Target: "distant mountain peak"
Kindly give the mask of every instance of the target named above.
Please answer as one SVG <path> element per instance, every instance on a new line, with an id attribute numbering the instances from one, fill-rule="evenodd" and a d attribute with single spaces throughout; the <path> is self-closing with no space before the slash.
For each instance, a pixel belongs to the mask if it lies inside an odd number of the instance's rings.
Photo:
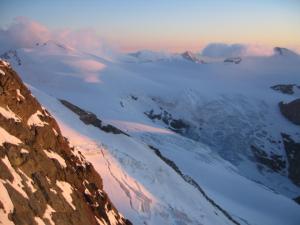
<path id="1" fill-rule="evenodd" d="M 192 51 L 186 51 L 181 54 L 181 55 L 184 59 L 197 63 L 201 64 L 205 63 L 204 61 L 199 58 L 196 54 L 191 52 Z"/>
<path id="2" fill-rule="evenodd" d="M 12 50 L 9 50 L 0 55 L 0 58 L 7 60 L 14 60 L 17 64 L 17 65 L 21 66 L 22 65 L 22 61 L 18 54 L 17 50 L 16 50 L 10 49 Z"/>
<path id="3" fill-rule="evenodd" d="M 297 56 L 298 54 L 291 50 L 283 47 L 275 47 L 274 49 L 274 53 L 275 55 L 286 56 Z"/>

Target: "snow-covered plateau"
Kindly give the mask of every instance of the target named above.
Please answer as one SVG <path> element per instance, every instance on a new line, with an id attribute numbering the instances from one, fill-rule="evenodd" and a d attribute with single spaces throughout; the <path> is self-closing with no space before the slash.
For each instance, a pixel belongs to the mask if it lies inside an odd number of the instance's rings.
<path id="1" fill-rule="evenodd" d="M 119 212 L 134 224 L 191 224 L 292 225 L 300 225 L 300 206 L 294 199 L 300 196 L 300 143 L 300 131 L 299 126 L 286 118 L 280 111 L 279 102 L 288 103 L 300 98 L 300 56 L 284 48 L 275 48 L 274 54 L 270 56 L 236 58 L 215 60 L 203 59 L 195 54 L 168 54 L 147 51 L 120 55 L 110 58 L 86 53 L 50 41 L 31 48 L 16 49 L 3 55 L 8 60 L 37 99 L 55 118 L 63 134 L 77 152 L 81 152 L 103 178 L 104 189 Z M 19 119 L 9 108 L 0 108 L 0 113 L 7 117 Z M 29 123 L 44 125 L 37 114 Z M 65 166 L 65 161 L 55 154 L 50 157 L 58 158 Z M 7 136 L 14 142 L 19 142 L 13 137 Z M 0 135 L 8 135 L 0 129 Z M 6 76 L 1 72 L 0 76 Z"/>

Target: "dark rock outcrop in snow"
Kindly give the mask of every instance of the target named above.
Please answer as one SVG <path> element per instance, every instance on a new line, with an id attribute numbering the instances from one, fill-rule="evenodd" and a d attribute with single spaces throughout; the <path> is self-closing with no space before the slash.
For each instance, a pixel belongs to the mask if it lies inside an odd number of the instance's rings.
<path id="1" fill-rule="evenodd" d="M 18 66 L 19 64 L 19 66 L 22 65 L 22 62 L 16 50 L 10 50 L 8 51 L 7 51 L 1 55 L 0 54 L 0 58 L 2 58 L 6 60 L 15 60 Z"/>
<path id="2" fill-rule="evenodd" d="M 271 152 L 271 154 L 269 155 L 263 150 L 258 148 L 258 147 L 252 145 L 251 148 L 253 154 L 257 162 L 262 164 L 266 166 L 270 169 L 275 172 L 281 172 L 285 167 L 286 169 L 286 164 L 285 160 L 282 155 L 278 155 Z"/>
<path id="3" fill-rule="evenodd" d="M 80 153 L 69 147 L 68 141 L 63 137 L 55 120 L 38 102 L 32 95 L 15 72 L 4 61 L 0 61 L 0 85 L 3 91 L 0 95 L 0 192 L 0 223 L 24 225 L 33 224 L 57 224 L 61 225 L 102 224 L 131 224 L 128 220 L 124 219 L 113 206 L 103 188 L 102 180 L 91 164 L 87 162 Z"/>
<path id="4" fill-rule="evenodd" d="M 108 133 L 119 134 L 123 134 L 127 136 L 129 136 L 128 134 L 113 126 L 109 124 L 105 125 L 103 125 L 103 122 L 94 114 L 90 112 L 86 111 L 75 105 L 65 100 L 60 100 L 61 103 L 73 112 L 79 116 L 80 120 L 84 122 L 87 125 L 92 125 L 98 128 L 103 131 Z"/>
<path id="5" fill-rule="evenodd" d="M 295 198 L 294 197 L 294 201 L 298 203 L 300 206 L 300 196 L 299 196 Z"/>
<path id="6" fill-rule="evenodd" d="M 282 93 L 291 95 L 294 94 L 295 88 L 298 88 L 300 91 L 300 86 L 298 86 L 295 84 L 277 84 L 279 85 L 275 85 L 270 88 L 276 91 L 278 91 Z"/>
<path id="7" fill-rule="evenodd" d="M 281 134 L 282 136 L 284 145 L 287 157 L 289 164 L 288 170 L 289 174 L 289 178 L 297 185 L 300 186 L 300 143 L 295 142 L 288 134 L 283 133 Z"/>
<path id="8" fill-rule="evenodd" d="M 232 63 L 239 64 L 242 60 L 242 58 L 240 57 L 230 57 L 232 58 L 228 58 L 223 61 L 226 63 Z"/>
<path id="9" fill-rule="evenodd" d="M 237 225 L 240 225 L 240 223 L 235 220 L 229 213 L 220 206 L 212 199 L 211 199 L 201 187 L 193 178 L 188 175 L 182 173 L 178 166 L 173 161 L 162 155 L 160 151 L 158 149 L 151 145 L 148 145 L 149 148 L 163 161 L 169 166 L 186 182 L 193 186 L 203 195 L 205 199 L 209 202 L 216 208 L 220 211 L 232 222 Z"/>
<path id="10" fill-rule="evenodd" d="M 300 125 L 300 99 L 297 99 L 291 102 L 286 104 L 282 102 L 279 103 L 279 106 L 280 110 L 284 117 L 285 117 L 293 123 L 297 125 Z"/>
<path id="11" fill-rule="evenodd" d="M 182 134 L 186 132 L 186 131 L 189 127 L 189 125 L 182 120 L 180 119 L 174 119 L 172 115 L 163 109 L 162 112 L 157 114 L 155 114 L 153 110 L 151 110 L 148 112 L 143 113 L 149 118 L 152 120 L 160 120 L 164 122 L 168 127 L 171 130 L 178 133 Z"/>
<path id="12" fill-rule="evenodd" d="M 192 62 L 201 64 L 205 63 L 205 62 L 197 57 L 197 55 L 189 51 L 187 51 L 181 54 L 181 56 L 185 59 L 189 61 L 193 61 Z"/>

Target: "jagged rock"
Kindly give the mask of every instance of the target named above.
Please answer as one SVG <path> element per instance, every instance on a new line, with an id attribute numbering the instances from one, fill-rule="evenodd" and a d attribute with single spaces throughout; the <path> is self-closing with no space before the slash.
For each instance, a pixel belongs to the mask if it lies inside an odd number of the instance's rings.
<path id="1" fill-rule="evenodd" d="M 285 167 L 286 169 L 286 163 L 284 159 L 281 155 L 277 155 L 271 152 L 270 156 L 263 150 L 258 148 L 258 147 L 252 145 L 251 148 L 253 154 L 257 162 L 262 164 L 266 166 L 275 172 L 281 172 Z"/>
<path id="2" fill-rule="evenodd" d="M 69 109 L 73 112 L 78 115 L 81 121 L 88 125 L 92 125 L 98 128 L 103 131 L 108 133 L 119 134 L 123 134 L 127 136 L 129 136 L 128 134 L 113 126 L 109 124 L 105 125 L 102 125 L 102 121 L 94 114 L 90 112 L 86 111 L 75 105 L 65 100 L 62 100 L 61 98 L 60 102 Z"/>
<path id="3" fill-rule="evenodd" d="M 133 100 L 137 101 L 138 99 L 138 97 L 133 95 L 130 95 L 130 96 L 132 99 Z"/>
<path id="4" fill-rule="evenodd" d="M 298 203 L 300 206 L 300 196 L 299 196 L 295 198 L 294 197 L 294 201 Z"/>
<path id="5" fill-rule="evenodd" d="M 22 65 L 22 62 L 16 50 L 11 50 L 7 51 L 1 55 L 0 54 L 0 58 L 2 58 L 6 60 L 8 60 L 12 59 L 16 61 L 19 66 Z"/>
<path id="6" fill-rule="evenodd" d="M 281 135 L 282 137 L 286 153 L 289 164 L 288 170 L 289 174 L 289 178 L 297 185 L 300 186 L 300 143 L 295 142 L 288 134 L 282 133 Z"/>
<path id="7" fill-rule="evenodd" d="M 187 123 L 180 119 L 174 119 L 172 115 L 163 109 L 162 112 L 157 114 L 155 114 L 153 110 L 148 111 L 150 112 L 144 112 L 145 115 L 152 120 L 160 120 L 164 122 L 168 127 L 171 130 L 181 134 L 185 133 L 188 128 L 190 127 Z"/>
<path id="8" fill-rule="evenodd" d="M 40 224 L 78 225 L 83 224 L 115 224 L 122 225 L 131 223 L 120 215 L 110 201 L 107 195 L 103 190 L 102 180 L 91 164 L 86 161 L 83 156 L 70 147 L 68 141 L 63 136 L 54 118 L 36 100 L 15 72 L 4 62 L 0 60 L 0 69 L 5 72 L 5 76 L 0 76 L 0 85 L 4 91 L 0 98 L 0 143 L 0 186 L 1 190 L 0 197 L 0 221 L 6 221 L 7 224 L 12 223 L 19 225 Z"/>
<path id="9" fill-rule="evenodd" d="M 281 112 L 283 115 L 284 116 L 293 123 L 297 125 L 300 125 L 300 99 L 297 99 L 289 103 L 285 104 L 282 102 L 279 103 L 279 107 Z"/>

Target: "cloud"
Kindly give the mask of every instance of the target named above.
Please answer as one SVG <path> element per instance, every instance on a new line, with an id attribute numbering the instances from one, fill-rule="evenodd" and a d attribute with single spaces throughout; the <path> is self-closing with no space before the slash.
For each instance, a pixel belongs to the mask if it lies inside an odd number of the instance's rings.
<path id="1" fill-rule="evenodd" d="M 83 75 L 83 79 L 87 82 L 92 83 L 100 83 L 101 81 L 100 79 L 101 71 L 105 69 L 106 67 L 106 65 L 96 61 L 92 60 L 77 60 L 73 61 L 70 61 L 64 62 L 69 65 L 78 72 L 78 74 L 81 78 Z"/>
<path id="2" fill-rule="evenodd" d="M 102 38 L 92 29 L 83 29 L 75 30 L 67 29 L 63 29 L 61 30 L 56 30 L 52 32 L 52 39 L 57 41 L 70 47 L 80 50 L 87 51 L 93 53 L 108 52 L 108 50 L 112 50 L 115 48 L 107 42 Z"/>
<path id="3" fill-rule="evenodd" d="M 88 52 L 96 54 L 99 53 L 105 53 L 108 55 L 112 55 L 117 51 L 116 47 L 107 42 L 100 37 L 94 30 L 90 29 L 82 29 L 74 30 L 68 29 L 50 30 L 45 26 L 37 22 L 25 17 L 16 17 L 11 24 L 5 28 L 0 28 L 0 54 L 5 51 L 12 49 L 21 48 L 26 48 L 34 46 L 37 42 L 42 43 L 47 41 L 52 40 L 65 45 L 69 47 Z"/>
<path id="4" fill-rule="evenodd" d="M 273 54 L 274 53 L 273 48 L 275 47 L 266 45 L 258 44 L 237 44 L 215 43 L 210 43 L 204 47 L 201 54 L 204 56 L 216 58 L 236 57 L 239 56 L 269 56 Z"/>
<path id="5" fill-rule="evenodd" d="M 245 54 L 247 50 L 247 48 L 245 45 L 241 44 L 234 44 L 216 43 L 209 43 L 202 51 L 202 55 L 204 56 L 211 57 L 215 58 L 228 57 L 240 56 Z"/>
<path id="6" fill-rule="evenodd" d="M 247 45 L 247 50 L 245 54 L 245 55 L 250 56 L 269 56 L 274 54 L 274 47 L 272 46 L 263 45 L 259 44 L 251 44 Z"/>
<path id="7" fill-rule="evenodd" d="M 32 46 L 37 42 L 47 41 L 50 37 L 51 35 L 48 29 L 44 26 L 40 24 L 25 17 L 18 17 L 13 20 L 13 22 L 6 29 L 0 28 L 0 49 L 1 51 L 5 51 L 14 48 L 26 47 L 30 47 Z"/>

